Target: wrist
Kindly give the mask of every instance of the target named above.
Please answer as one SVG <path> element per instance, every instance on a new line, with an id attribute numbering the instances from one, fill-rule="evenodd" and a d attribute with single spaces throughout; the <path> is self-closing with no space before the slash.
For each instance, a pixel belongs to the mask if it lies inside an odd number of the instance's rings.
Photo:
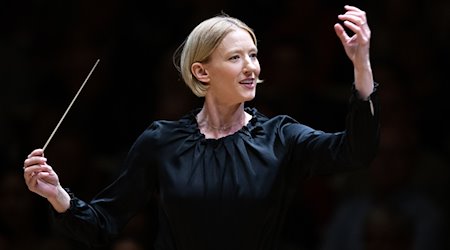
<path id="1" fill-rule="evenodd" d="M 359 94 L 362 99 L 367 100 L 370 95 L 374 90 L 374 81 L 373 77 L 372 70 L 370 67 L 370 62 L 369 65 L 359 67 L 354 69 L 355 85 L 355 87 Z"/>
<path id="2" fill-rule="evenodd" d="M 47 199 L 53 207 L 58 213 L 63 213 L 67 211 L 70 207 L 70 203 L 71 199 L 70 195 L 68 193 L 62 186 L 58 185 L 57 189 L 57 193 L 56 197 L 52 198 L 47 198 Z"/>

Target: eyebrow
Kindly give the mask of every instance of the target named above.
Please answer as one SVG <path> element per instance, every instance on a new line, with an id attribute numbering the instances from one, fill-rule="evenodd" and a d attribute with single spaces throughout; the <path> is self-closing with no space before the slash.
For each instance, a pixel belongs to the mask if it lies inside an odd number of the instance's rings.
<path id="1" fill-rule="evenodd" d="M 247 52 L 246 51 L 248 50 L 242 49 L 233 49 L 229 51 L 226 51 L 226 54 L 232 54 L 239 53 L 243 51 Z M 257 47 L 254 47 L 249 50 L 251 52 L 258 52 L 258 51 Z"/>

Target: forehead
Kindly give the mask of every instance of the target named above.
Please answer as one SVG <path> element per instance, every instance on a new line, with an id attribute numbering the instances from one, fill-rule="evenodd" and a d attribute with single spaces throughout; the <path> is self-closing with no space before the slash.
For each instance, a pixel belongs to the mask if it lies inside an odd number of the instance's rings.
<path id="1" fill-rule="evenodd" d="M 237 28 L 238 29 L 234 29 L 225 36 L 217 48 L 219 50 L 227 50 L 248 49 L 256 49 L 256 46 L 253 40 L 251 35 L 247 31 L 243 29 Z"/>

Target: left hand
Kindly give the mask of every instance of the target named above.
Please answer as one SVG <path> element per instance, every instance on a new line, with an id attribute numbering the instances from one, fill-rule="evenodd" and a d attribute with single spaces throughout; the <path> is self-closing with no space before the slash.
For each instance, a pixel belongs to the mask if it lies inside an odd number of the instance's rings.
<path id="1" fill-rule="evenodd" d="M 338 18 L 343 21 L 343 24 L 355 34 L 350 37 L 344 29 L 344 27 L 339 23 L 335 23 L 334 28 L 336 33 L 343 45 L 346 53 L 349 58 L 352 62 L 355 68 L 361 68 L 370 67 L 369 52 L 371 32 L 367 23 L 366 13 L 358 8 L 353 6 L 346 5 L 345 7 L 346 11 L 345 14 L 338 15 Z"/>

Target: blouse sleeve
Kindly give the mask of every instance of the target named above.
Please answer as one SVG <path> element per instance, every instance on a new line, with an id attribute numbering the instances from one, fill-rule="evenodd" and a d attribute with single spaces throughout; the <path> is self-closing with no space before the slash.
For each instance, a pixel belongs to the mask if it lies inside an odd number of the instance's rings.
<path id="1" fill-rule="evenodd" d="M 368 100 L 362 100 L 358 95 L 357 91 L 353 88 L 353 92 L 350 98 L 346 120 L 346 128 L 343 132 L 329 133 L 313 129 L 300 124 L 290 124 L 282 127 L 283 133 L 292 139 L 292 163 L 296 166 L 301 166 L 300 174 L 306 177 L 316 175 L 324 175 L 348 171 L 359 168 L 368 167 L 376 154 L 379 142 L 379 100 L 377 90 L 378 84 L 375 83 L 375 88 Z"/>
<path id="2" fill-rule="evenodd" d="M 154 126 L 152 126 L 139 136 L 128 153 L 125 161 L 123 170 L 117 179 L 98 194 L 89 202 L 84 201 L 78 198 L 68 190 L 71 197 L 71 206 L 65 213 L 59 214 L 52 210 L 53 220 L 57 229 L 70 237 L 91 247 L 105 245 L 115 237 L 126 224 L 132 216 L 139 212 L 149 200 L 156 189 L 157 173 L 155 163 L 152 139 L 157 132 Z"/>

